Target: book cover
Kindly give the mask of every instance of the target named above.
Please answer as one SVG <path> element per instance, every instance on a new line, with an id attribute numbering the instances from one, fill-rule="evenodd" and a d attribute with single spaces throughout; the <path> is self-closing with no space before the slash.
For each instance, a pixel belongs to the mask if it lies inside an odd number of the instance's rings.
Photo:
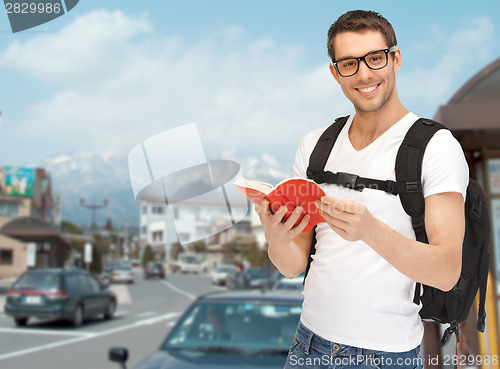
<path id="1" fill-rule="evenodd" d="M 303 211 L 296 224 L 300 222 L 304 215 L 309 214 L 311 218 L 308 224 L 302 232 L 306 232 L 312 229 L 317 224 L 325 221 L 323 217 L 319 214 L 318 210 L 314 202 L 325 196 L 325 192 L 320 188 L 318 184 L 311 180 L 299 177 L 286 179 L 275 186 L 267 183 L 240 178 L 233 183 L 241 193 L 253 202 L 260 206 L 262 200 L 265 198 L 269 201 L 271 211 L 275 212 L 283 205 L 287 206 L 287 211 L 285 219 L 289 217 L 296 206 L 301 206 Z"/>

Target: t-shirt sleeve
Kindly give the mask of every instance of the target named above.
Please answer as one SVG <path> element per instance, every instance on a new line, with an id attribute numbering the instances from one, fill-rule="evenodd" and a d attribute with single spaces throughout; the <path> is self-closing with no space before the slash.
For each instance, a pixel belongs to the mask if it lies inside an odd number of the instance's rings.
<path id="1" fill-rule="evenodd" d="M 305 135 L 300 142 L 297 149 L 293 166 L 293 176 L 296 177 L 307 178 L 307 168 L 309 164 L 309 159 L 312 152 L 319 138 L 323 132 L 327 127 L 323 127 L 312 131 Z"/>
<path id="2" fill-rule="evenodd" d="M 447 192 L 460 192 L 465 200 L 469 177 L 469 172 L 468 165 L 461 147 L 459 143 L 448 130 L 442 129 L 435 134 L 428 144 L 424 154 L 422 168 L 422 181 L 424 198 L 435 194 Z"/>

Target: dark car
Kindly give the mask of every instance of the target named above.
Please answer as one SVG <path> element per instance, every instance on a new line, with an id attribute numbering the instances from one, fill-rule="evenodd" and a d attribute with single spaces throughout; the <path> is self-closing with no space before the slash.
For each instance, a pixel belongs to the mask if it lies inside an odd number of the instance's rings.
<path id="1" fill-rule="evenodd" d="M 269 269 L 256 267 L 251 267 L 244 270 L 250 282 L 250 288 L 259 288 L 266 287 L 269 283 L 271 277 L 271 273 Z"/>
<path id="2" fill-rule="evenodd" d="M 149 262 L 145 265 L 144 270 L 144 279 L 148 279 L 152 277 L 158 277 L 164 279 L 165 277 L 165 270 L 164 266 L 160 263 L 156 262 Z"/>
<path id="3" fill-rule="evenodd" d="M 192 304 L 178 321 L 158 350 L 138 364 L 134 369 L 191 369 L 195 368 L 212 369 L 228 369 L 283 368 L 287 354 L 294 336 L 302 309 L 302 295 L 297 293 L 252 290 L 208 294 L 200 297 Z M 113 348 L 108 351 L 110 360 L 124 364 L 128 356 L 128 350 L 124 348 Z"/>
<path id="4" fill-rule="evenodd" d="M 251 267 L 243 270 L 243 274 L 244 272 L 248 281 L 248 288 L 267 288 L 270 284 L 271 274 L 270 270 L 264 268 L 256 267 Z M 227 274 L 226 281 L 226 285 L 230 290 L 235 288 L 237 274 L 236 272 L 232 272 Z"/>
<path id="5" fill-rule="evenodd" d="M 8 290 L 4 311 L 6 315 L 13 317 L 18 326 L 25 326 L 31 317 L 54 320 L 67 320 L 74 326 L 80 326 L 86 318 L 102 314 L 106 320 L 113 318 L 116 308 L 116 296 L 104 286 L 90 273 L 77 269 L 50 268 L 52 269 L 31 269 L 21 275 Z"/>

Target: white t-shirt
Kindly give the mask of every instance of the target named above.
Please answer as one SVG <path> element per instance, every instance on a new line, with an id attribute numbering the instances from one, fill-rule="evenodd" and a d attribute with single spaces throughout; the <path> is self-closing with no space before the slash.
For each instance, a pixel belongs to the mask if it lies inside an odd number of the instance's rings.
<path id="1" fill-rule="evenodd" d="M 317 236 L 316 252 L 305 284 L 303 310 L 300 321 L 308 328 L 325 339 L 346 345 L 390 352 L 403 352 L 413 349 L 421 343 L 424 329 L 417 311 L 421 308 L 412 302 L 416 283 L 400 272 L 362 241 L 350 242 L 341 238 L 325 223 L 320 223 L 316 228 Z M 352 173 L 364 177 L 385 180 L 395 180 L 395 159 L 401 143 L 408 130 L 418 118 L 414 113 L 409 113 L 366 147 L 358 152 L 351 144 L 347 133 L 354 117 L 349 117 L 335 144 L 325 167 L 326 171 Z M 468 182 L 468 167 L 461 146 L 448 130 L 440 130 L 431 139 L 424 154 L 422 170 L 422 180 L 424 197 L 443 192 L 460 192 L 465 199 Z M 399 197 L 379 190 L 365 189 L 360 193 L 334 184 L 322 184 L 326 194 L 341 199 L 348 199 L 365 205 L 373 215 L 407 238 L 415 240 L 410 218 L 403 209 Z M 296 154 L 293 170 L 294 176 L 305 177 L 310 155 L 325 127 L 308 133 L 301 141 Z"/>

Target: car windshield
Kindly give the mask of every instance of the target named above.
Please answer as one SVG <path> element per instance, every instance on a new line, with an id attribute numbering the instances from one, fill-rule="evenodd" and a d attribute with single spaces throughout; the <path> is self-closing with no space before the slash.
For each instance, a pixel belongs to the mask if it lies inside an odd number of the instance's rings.
<path id="1" fill-rule="evenodd" d="M 252 279 L 265 278 L 269 278 L 270 276 L 270 271 L 267 269 L 255 268 L 251 268 L 247 270 L 247 275 Z"/>
<path id="2" fill-rule="evenodd" d="M 227 265 L 223 265 L 225 266 L 219 266 L 216 268 L 216 272 L 223 273 L 230 272 L 236 269 L 235 268 L 235 267 Z"/>
<path id="3" fill-rule="evenodd" d="M 132 271 L 131 267 L 125 266 L 119 266 L 114 269 L 116 271 L 123 271 L 128 272 Z"/>
<path id="4" fill-rule="evenodd" d="M 183 262 L 188 263 L 197 263 L 197 259 L 196 256 L 182 256 L 181 258 Z"/>
<path id="5" fill-rule="evenodd" d="M 60 289 L 60 275 L 55 273 L 32 272 L 28 272 L 23 275 L 17 280 L 13 286 L 14 289 L 19 290 L 37 290 L 49 292 L 56 291 Z"/>
<path id="6" fill-rule="evenodd" d="M 163 350 L 183 349 L 207 351 L 219 351 L 223 349 L 227 351 L 243 350 L 247 352 L 261 351 L 282 353 L 288 350 L 294 336 L 302 309 L 301 301 L 292 302 L 288 301 L 267 302 L 257 302 L 250 300 L 249 301 L 228 303 L 212 303 L 202 302 L 194 305 L 176 326 L 162 346 Z"/>
<path id="7" fill-rule="evenodd" d="M 291 290 L 300 291 L 304 289 L 304 288 L 303 284 L 301 280 L 297 281 L 290 282 L 284 281 L 280 282 L 276 285 L 275 289 L 280 290 Z"/>

